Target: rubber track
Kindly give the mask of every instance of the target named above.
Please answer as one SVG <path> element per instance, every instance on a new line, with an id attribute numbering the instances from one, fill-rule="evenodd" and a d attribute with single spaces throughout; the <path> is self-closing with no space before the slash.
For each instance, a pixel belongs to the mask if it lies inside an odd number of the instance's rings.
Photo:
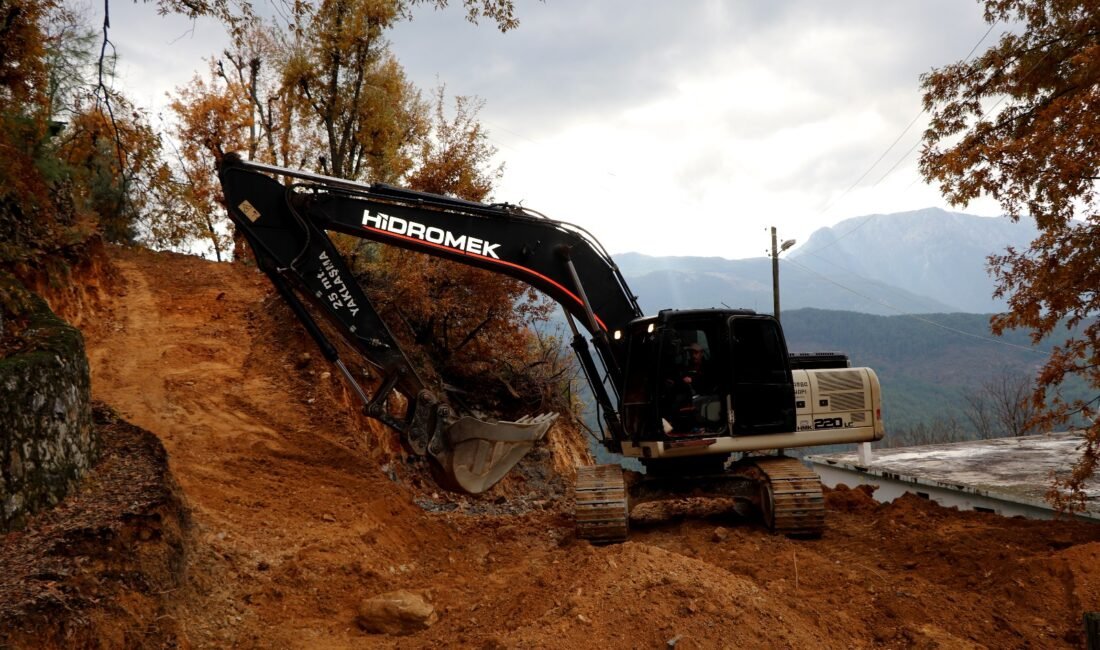
<path id="1" fill-rule="evenodd" d="M 614 543 L 626 541 L 628 533 L 628 509 L 627 494 L 622 469 L 618 464 L 578 467 L 575 494 L 576 533 L 578 538 L 586 539 L 594 543 Z"/>
<path id="2" fill-rule="evenodd" d="M 774 519 L 772 527 L 775 532 L 790 536 L 807 537 L 816 537 L 821 535 L 824 529 L 825 513 L 824 500 L 820 478 L 797 459 L 782 457 L 756 460 L 755 463 L 771 486 L 774 506 Z"/>

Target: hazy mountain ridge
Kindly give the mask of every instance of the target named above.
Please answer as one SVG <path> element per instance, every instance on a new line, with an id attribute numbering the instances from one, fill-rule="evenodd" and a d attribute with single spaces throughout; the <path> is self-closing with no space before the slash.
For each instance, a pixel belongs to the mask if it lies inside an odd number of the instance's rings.
<path id="1" fill-rule="evenodd" d="M 1002 311 L 1006 302 L 992 299 L 994 284 L 987 268 L 987 257 L 1001 253 L 1009 246 L 1025 247 L 1039 234 L 1030 219 L 1016 222 L 1000 217 L 983 217 L 931 208 L 909 212 L 868 215 L 845 220 L 833 226 L 815 231 L 806 243 L 789 254 L 791 260 L 829 276 L 843 270 L 859 276 L 871 278 L 913 293 L 933 298 L 954 307 L 950 311 L 980 313 Z"/>
<path id="2" fill-rule="evenodd" d="M 771 263 L 767 258 L 728 260 L 717 258 L 659 258 L 630 253 L 615 258 L 632 288 L 645 313 L 653 313 L 664 308 L 720 307 L 746 308 L 769 313 L 773 310 Z M 885 283 L 848 273 L 834 273 L 830 278 L 799 267 L 784 263 L 780 269 L 782 308 L 819 308 L 882 314 L 947 312 L 953 310 L 951 305 Z"/>
<path id="3" fill-rule="evenodd" d="M 1037 233 L 1031 221 L 1015 223 L 1007 219 L 976 216 L 930 208 L 911 212 L 859 216 L 814 232 L 805 244 L 792 250 L 780 263 L 781 307 L 785 309 L 812 308 L 851 311 L 884 315 L 904 313 L 990 313 L 1004 310 L 1004 302 L 992 299 L 993 281 L 986 268 L 986 258 L 1010 246 L 1025 247 Z M 743 307 L 770 313 L 772 309 L 771 259 L 765 257 L 733 260 L 719 257 L 659 257 L 626 252 L 613 257 L 647 313 L 670 307 Z"/>

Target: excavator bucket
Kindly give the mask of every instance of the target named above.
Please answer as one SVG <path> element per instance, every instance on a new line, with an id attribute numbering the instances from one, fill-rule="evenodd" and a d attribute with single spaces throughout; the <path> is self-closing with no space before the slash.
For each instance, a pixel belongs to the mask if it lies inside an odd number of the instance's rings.
<path id="1" fill-rule="evenodd" d="M 435 454 L 443 480 L 451 486 L 472 494 L 482 493 L 503 478 L 533 447 L 536 442 L 543 437 L 558 415 L 554 413 L 546 413 L 534 417 L 526 416 L 514 422 L 506 421 L 487 422 L 470 416 L 462 416 L 444 432 L 449 448 Z"/>

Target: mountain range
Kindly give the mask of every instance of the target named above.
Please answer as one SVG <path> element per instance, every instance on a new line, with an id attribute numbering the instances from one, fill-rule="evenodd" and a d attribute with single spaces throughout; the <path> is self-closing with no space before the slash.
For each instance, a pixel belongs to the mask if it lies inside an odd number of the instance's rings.
<path id="1" fill-rule="evenodd" d="M 911 212 L 860 216 L 815 231 L 805 243 L 780 259 L 781 309 L 811 308 L 880 314 L 969 312 L 988 313 L 1004 310 L 1005 301 L 992 298 L 994 283 L 986 268 L 986 257 L 1002 252 L 1009 246 L 1024 248 L 1038 233 L 1030 220 L 1018 222 L 930 208 Z M 772 261 L 767 257 L 733 260 L 716 257 L 653 257 L 632 252 L 613 256 L 647 314 L 665 308 L 737 306 L 772 313 Z"/>
<path id="2" fill-rule="evenodd" d="M 1032 377 L 1048 353 L 1049 344 L 1034 348 L 1025 332 L 1010 332 L 994 338 L 989 329 L 989 314 L 1005 309 L 1005 302 L 993 299 L 994 284 L 986 268 L 986 258 L 1011 246 L 1025 248 L 1038 232 L 1030 221 L 1017 223 L 1003 218 L 987 218 L 931 208 L 912 212 L 864 215 L 815 231 L 805 243 L 780 259 L 782 321 L 790 351 L 844 351 L 855 365 L 874 367 L 882 382 L 889 430 L 941 418 L 964 419 L 965 395 L 1003 373 Z M 773 311 L 770 257 L 734 260 L 715 257 L 658 257 L 629 253 L 613 257 L 647 315 L 664 308 L 745 307 L 765 314 Z"/>

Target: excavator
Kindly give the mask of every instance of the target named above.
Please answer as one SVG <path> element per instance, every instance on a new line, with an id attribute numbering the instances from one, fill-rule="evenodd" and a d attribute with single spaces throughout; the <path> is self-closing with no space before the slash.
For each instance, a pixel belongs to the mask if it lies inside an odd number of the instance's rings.
<path id="1" fill-rule="evenodd" d="M 576 536 L 601 544 L 626 540 L 631 510 L 641 503 L 692 496 L 724 497 L 757 509 L 768 529 L 790 536 L 819 536 L 824 529 L 824 501 L 819 477 L 784 450 L 798 447 L 874 441 L 884 436 L 880 384 L 872 368 L 852 368 L 846 356 L 838 353 L 790 354 L 777 318 L 743 309 L 667 309 L 645 316 L 617 266 L 597 240 L 584 229 L 512 204 L 484 204 L 377 183 L 366 184 L 255 162 L 230 154 L 220 162 L 219 176 L 231 220 L 253 250 L 257 264 L 364 406 L 364 413 L 397 430 L 409 452 L 427 459 L 441 487 L 473 494 L 485 492 L 505 476 L 548 430 L 558 414 L 548 413 L 507 421 L 489 421 L 458 412 L 420 377 L 327 234 L 340 233 L 477 267 L 525 281 L 562 306 L 574 349 L 600 414 L 599 442 L 610 452 L 639 460 L 645 472 L 627 472 L 618 464 L 579 467 L 575 489 Z M 372 395 L 350 371 L 314 314 L 318 314 L 381 379 Z"/>

